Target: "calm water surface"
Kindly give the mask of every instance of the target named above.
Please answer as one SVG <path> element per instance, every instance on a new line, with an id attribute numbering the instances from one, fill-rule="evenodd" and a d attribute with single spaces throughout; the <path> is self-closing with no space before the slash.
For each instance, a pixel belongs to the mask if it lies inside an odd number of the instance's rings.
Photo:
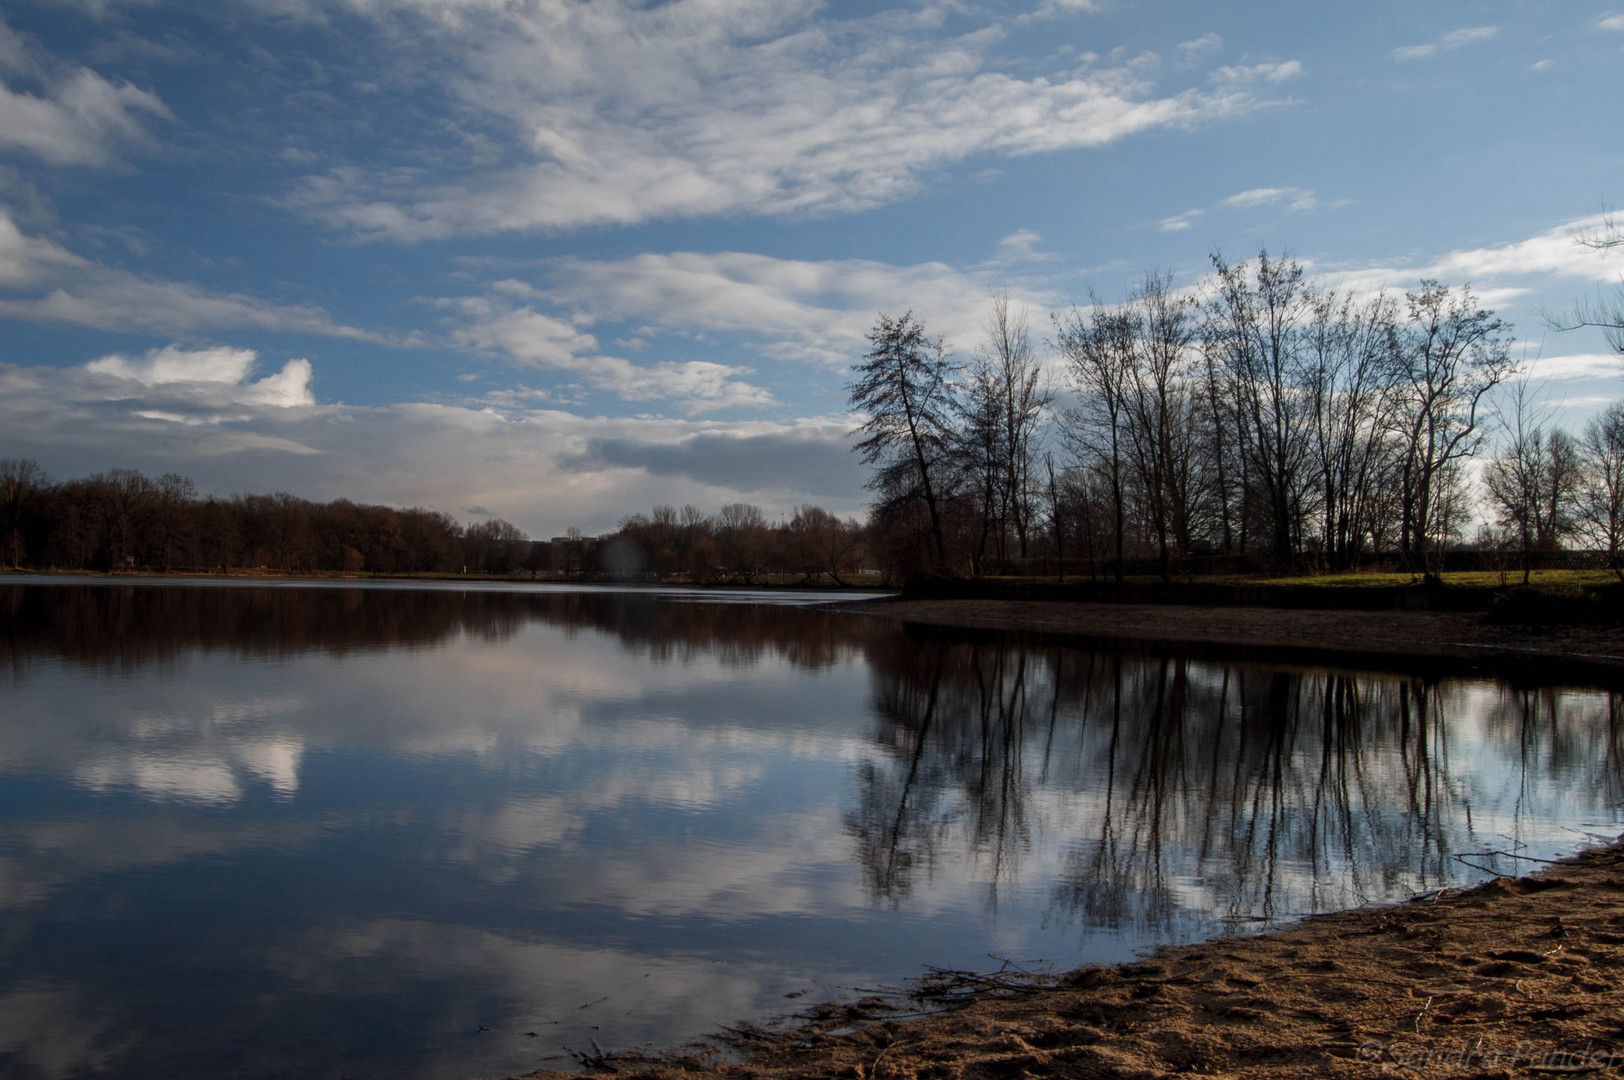
<path id="1" fill-rule="evenodd" d="M 1545 858 L 1615 836 L 1624 824 L 1624 697 L 1603 691 L 1121 655 L 962 637 L 798 606 L 824 597 L 677 599 L 641 591 L 86 584 L 0 584 L 0 1075 L 468 1077 L 529 1071 L 570 1049 L 667 1042 L 942 967 L 996 968 L 989 955 L 1070 965 L 1461 882 L 1536 865 L 1468 854 L 1493 849 Z"/>

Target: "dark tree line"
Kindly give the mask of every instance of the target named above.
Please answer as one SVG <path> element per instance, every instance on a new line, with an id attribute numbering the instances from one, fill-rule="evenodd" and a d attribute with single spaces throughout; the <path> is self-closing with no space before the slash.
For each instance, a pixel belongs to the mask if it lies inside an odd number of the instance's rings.
<path id="1" fill-rule="evenodd" d="M 682 579 L 696 583 L 725 581 L 751 584 L 771 580 L 797 579 L 809 583 L 825 580 L 844 586 L 865 567 L 866 528 L 854 520 L 844 520 L 819 506 L 803 505 L 787 518 L 771 522 L 758 506 L 739 503 L 725 506 L 717 514 L 708 516 L 695 507 L 656 506 L 649 514 L 635 514 L 623 519 L 615 533 L 597 539 L 596 563 L 602 575 L 613 578 Z"/>
<path id="2" fill-rule="evenodd" d="M 33 461 L 0 458 L 0 551 L 7 566 L 105 571 L 133 568 L 159 571 L 265 569 L 296 573 L 329 571 L 387 573 L 505 573 L 533 567 L 537 552 L 519 529 L 500 518 L 464 527 L 447 515 L 426 509 L 360 505 L 344 500 L 320 504 L 285 494 L 199 497 L 191 480 L 171 473 L 154 479 L 134 470 L 119 469 L 79 479 L 53 483 Z"/>
<path id="3" fill-rule="evenodd" d="M 1514 385 L 1502 417 L 1503 436 L 1497 454 L 1488 462 L 1484 475 L 1488 509 L 1497 528 L 1485 530 L 1485 541 L 1519 557 L 1525 583 L 1536 553 L 1558 550 L 1572 542 L 1605 552 L 1608 566 L 1624 580 L 1624 401 L 1614 403 L 1587 423 L 1578 436 L 1551 424 L 1535 400 L 1536 394 L 1525 381 Z"/>
<path id="4" fill-rule="evenodd" d="M 911 312 L 896 319 L 880 314 L 850 388 L 852 406 L 866 417 L 858 449 L 873 468 L 871 542 L 877 557 L 916 573 L 980 574 L 1037 555 L 1086 563 L 1090 574 L 1121 577 L 1134 562 L 1152 561 L 1169 578 L 1197 556 L 1230 555 L 1280 569 L 1351 569 L 1381 558 L 1428 576 L 1439 572 L 1445 545 L 1462 540 L 1475 514 L 1515 531 L 1478 539 L 1531 552 L 1578 540 L 1608 551 L 1617 570 L 1624 524 L 1624 407 L 1615 408 L 1576 438 L 1531 424 L 1490 441 L 1510 413 L 1497 399 L 1513 374 L 1509 326 L 1465 288 L 1428 281 L 1404 295 L 1347 293 L 1314 281 L 1295 260 L 1263 253 L 1233 264 L 1215 254 L 1211 279 L 1198 291 L 1178 291 L 1168 276 L 1147 273 L 1119 304 L 1092 300 L 1053 317 L 1054 382 L 1070 394 L 1059 409 L 1021 317 L 995 298 L 984 346 L 969 363 L 957 363 Z M 1491 447 L 1499 451 L 1482 485 L 1467 466 Z"/>
<path id="5" fill-rule="evenodd" d="M 155 479 L 129 469 L 55 483 L 31 460 L 0 459 L 0 558 L 5 566 L 99 571 L 264 569 L 284 572 L 545 574 L 578 578 L 755 582 L 791 579 L 845 584 L 865 567 L 866 527 L 813 505 L 803 505 L 783 520 L 770 520 L 756 505 L 732 504 L 710 517 L 693 507 L 662 506 L 625 518 L 615 533 L 592 539 L 572 529 L 559 542 L 533 544 L 519 528 L 499 518 L 466 526 L 435 510 L 361 505 L 345 500 L 319 504 L 287 494 L 199 497 L 191 481 L 171 473 Z"/>

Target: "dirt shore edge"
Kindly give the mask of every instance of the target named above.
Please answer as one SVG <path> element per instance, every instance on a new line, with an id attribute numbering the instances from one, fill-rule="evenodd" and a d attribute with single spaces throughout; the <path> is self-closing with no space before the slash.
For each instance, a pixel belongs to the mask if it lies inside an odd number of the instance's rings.
<path id="1" fill-rule="evenodd" d="M 1491 674 L 1516 681 L 1575 682 L 1624 687 L 1624 625 L 1499 626 L 1477 613 L 1333 610 L 1008 600 L 908 600 L 889 598 L 829 605 L 843 612 L 900 620 L 917 628 L 934 627 L 1013 633 L 1029 638 L 1062 640 L 1083 647 L 1140 649 L 1209 658 L 1366 667 L 1426 674 Z"/>
<path id="2" fill-rule="evenodd" d="M 873 1000 L 815 1007 L 794 1028 L 744 1030 L 727 1039 L 738 1061 L 691 1047 L 646 1057 L 612 1055 L 584 1062 L 588 1072 L 613 1073 L 628 1080 L 808 1080 L 817 1076 L 864 1080 L 1009 1080 L 1016 1077 L 1092 1077 L 1143 1080 L 1181 1075 L 1278 1078 L 1402 1076 L 1496 1078 L 1574 1074 L 1600 1077 L 1624 1075 L 1624 843 L 1624 838 L 1521 877 L 1499 877 L 1473 888 L 1430 893 L 1399 904 L 1316 916 L 1268 933 L 1160 949 L 1137 963 L 1078 969 L 1050 983 L 990 985 L 964 1006 L 910 1019 L 889 1015 L 895 1003 Z M 525 1080 L 560 1080 L 572 1074 L 540 1069 Z"/>

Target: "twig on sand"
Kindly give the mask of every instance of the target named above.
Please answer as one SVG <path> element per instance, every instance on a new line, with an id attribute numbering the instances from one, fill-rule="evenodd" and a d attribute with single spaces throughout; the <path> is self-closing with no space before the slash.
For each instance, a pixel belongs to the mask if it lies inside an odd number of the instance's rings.
<path id="1" fill-rule="evenodd" d="M 871 1078 L 877 1078 L 877 1070 L 879 1065 L 885 1054 L 895 1046 L 897 1042 L 893 1039 L 883 1047 L 870 1065 L 868 1072 Z"/>
<path id="2" fill-rule="evenodd" d="M 1017 961 L 999 954 L 989 952 L 985 954 L 990 958 L 999 961 L 1002 966 L 996 974 L 1000 974 L 1006 971 L 1013 971 L 1021 975 L 1046 977 L 1053 975 L 1054 961 L 1050 960 L 1042 971 L 1034 971 L 1025 965 L 1043 963 L 1042 959 L 1030 961 Z"/>
<path id="3" fill-rule="evenodd" d="M 1456 859 L 1461 859 L 1463 855 L 1473 857 L 1501 857 L 1534 862 L 1551 865 L 1555 865 L 1565 861 L 1540 858 L 1499 850 L 1490 850 L 1485 851 L 1456 854 Z"/>
<path id="4" fill-rule="evenodd" d="M 1494 869 L 1477 863 L 1469 861 L 1464 855 L 1456 854 L 1452 857 L 1461 862 L 1465 865 L 1496 877 L 1504 876 Z"/>
<path id="5" fill-rule="evenodd" d="M 918 998 L 944 997 L 971 992 L 981 989 L 1024 994 L 1045 992 L 1055 988 L 1051 981 L 1015 980 L 1000 977 L 997 973 L 985 975 L 967 971 L 927 967 L 931 974 L 917 981 L 907 996 Z"/>

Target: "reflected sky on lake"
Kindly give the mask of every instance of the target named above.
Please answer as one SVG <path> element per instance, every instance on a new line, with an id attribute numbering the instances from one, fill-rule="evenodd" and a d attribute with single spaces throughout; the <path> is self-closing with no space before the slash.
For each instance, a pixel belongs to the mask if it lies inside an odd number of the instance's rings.
<path id="1" fill-rule="evenodd" d="M 20 1077 L 242 1075 L 458 1077 L 526 1072 L 571 1049 L 667 1042 L 922 973 L 925 965 L 996 968 L 989 954 L 1068 965 L 1458 883 L 1535 864 L 1464 854 L 1495 849 L 1546 858 L 1619 833 L 1624 725 L 1617 693 L 1103 653 L 936 632 L 794 604 L 674 602 L 647 591 L 169 586 L 110 584 L 0 585 L 0 1075 Z"/>

